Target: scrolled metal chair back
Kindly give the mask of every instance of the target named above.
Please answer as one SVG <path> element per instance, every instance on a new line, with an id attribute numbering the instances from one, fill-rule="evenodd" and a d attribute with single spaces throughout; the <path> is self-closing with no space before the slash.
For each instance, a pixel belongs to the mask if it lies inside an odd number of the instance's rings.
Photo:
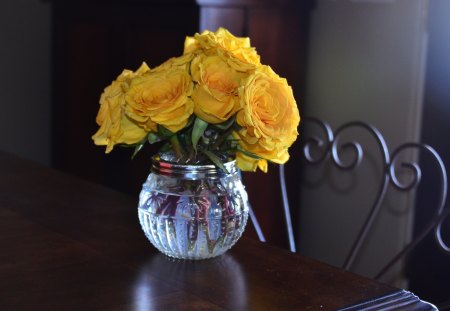
<path id="1" fill-rule="evenodd" d="M 364 156 L 363 146 L 358 141 L 352 141 L 341 143 L 340 139 L 343 133 L 349 129 L 362 129 L 374 137 L 382 158 L 383 170 L 377 194 L 369 212 L 354 241 L 342 268 L 350 270 L 361 249 L 364 242 L 380 210 L 388 188 L 390 184 L 399 191 L 406 192 L 415 189 L 421 181 L 422 173 L 420 166 L 417 162 L 411 161 L 398 163 L 401 155 L 405 150 L 416 150 L 429 153 L 435 161 L 438 168 L 441 188 L 439 201 L 434 217 L 422 231 L 400 252 L 396 255 L 375 275 L 374 279 L 379 279 L 400 259 L 410 252 L 416 245 L 420 243 L 429 232 L 434 229 L 434 234 L 439 247 L 445 252 L 450 254 L 450 246 L 442 239 L 442 223 L 450 213 L 450 208 L 444 208 L 447 196 L 447 173 L 441 157 L 431 146 L 420 143 L 404 143 L 390 152 L 383 136 L 374 126 L 358 121 L 343 124 L 334 131 L 328 123 L 315 118 L 304 119 L 302 123 L 315 123 L 323 132 L 323 138 L 316 136 L 303 138 L 302 154 L 307 164 L 316 165 L 329 161 L 340 170 L 352 170 L 358 167 Z M 282 191 L 284 209 L 291 252 L 295 250 L 295 243 L 287 195 L 284 173 L 284 166 L 280 165 L 280 183 Z M 408 181 L 401 181 L 396 171 L 398 166 L 411 171 L 413 177 Z M 350 150 L 354 157 L 346 163 L 342 158 L 341 153 L 345 150 Z M 321 150 L 320 154 L 312 155 L 312 148 Z"/>

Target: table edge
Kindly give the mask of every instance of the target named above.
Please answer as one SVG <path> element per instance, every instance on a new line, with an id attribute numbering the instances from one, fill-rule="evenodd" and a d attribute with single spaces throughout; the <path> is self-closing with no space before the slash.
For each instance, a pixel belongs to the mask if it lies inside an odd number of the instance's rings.
<path id="1" fill-rule="evenodd" d="M 410 310 L 425 311 L 438 310 L 437 307 L 430 303 L 420 300 L 417 296 L 410 292 L 405 290 L 399 290 L 399 291 L 376 298 L 372 300 L 363 302 L 361 303 L 340 309 L 338 311 L 375 310 Z"/>

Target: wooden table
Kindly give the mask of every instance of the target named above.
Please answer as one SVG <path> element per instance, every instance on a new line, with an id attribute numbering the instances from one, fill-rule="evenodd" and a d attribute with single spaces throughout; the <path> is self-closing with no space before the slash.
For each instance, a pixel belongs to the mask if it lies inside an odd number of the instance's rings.
<path id="1" fill-rule="evenodd" d="M 370 301 L 372 305 L 405 305 L 404 310 L 433 310 L 432 306 L 422 302 L 412 294 L 271 246 L 244 237 L 226 254 L 215 259 L 200 261 L 173 260 L 159 253 L 149 244 L 140 228 L 137 216 L 137 200 L 99 185 L 85 181 L 8 154 L 0 152 L 0 310 L 332 310 L 347 307 L 351 310 L 359 310 Z"/>

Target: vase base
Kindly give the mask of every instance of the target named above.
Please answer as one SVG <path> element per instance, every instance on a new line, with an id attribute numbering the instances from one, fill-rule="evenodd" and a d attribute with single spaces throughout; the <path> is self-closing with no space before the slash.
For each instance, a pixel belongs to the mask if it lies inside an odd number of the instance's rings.
<path id="1" fill-rule="evenodd" d="M 141 225 L 144 232 L 151 244 L 164 254 L 172 258 L 180 259 L 195 260 L 210 259 L 221 255 L 231 248 L 237 241 L 243 233 L 248 217 L 247 212 L 224 219 L 210 219 L 206 221 L 179 219 L 153 214 L 139 207 L 138 212 Z"/>

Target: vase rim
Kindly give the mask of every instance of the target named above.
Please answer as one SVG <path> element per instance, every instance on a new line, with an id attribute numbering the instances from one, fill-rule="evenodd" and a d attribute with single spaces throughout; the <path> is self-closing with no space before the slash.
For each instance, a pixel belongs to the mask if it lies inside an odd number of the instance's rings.
<path id="1" fill-rule="evenodd" d="M 183 164 L 166 161 L 162 159 L 159 155 L 152 156 L 152 162 L 151 171 L 156 174 L 192 180 L 202 179 L 207 178 L 221 178 L 232 175 L 238 172 L 238 169 L 236 165 L 236 160 L 233 160 L 223 163 L 224 166 L 228 172 L 224 171 L 213 164 Z"/>

